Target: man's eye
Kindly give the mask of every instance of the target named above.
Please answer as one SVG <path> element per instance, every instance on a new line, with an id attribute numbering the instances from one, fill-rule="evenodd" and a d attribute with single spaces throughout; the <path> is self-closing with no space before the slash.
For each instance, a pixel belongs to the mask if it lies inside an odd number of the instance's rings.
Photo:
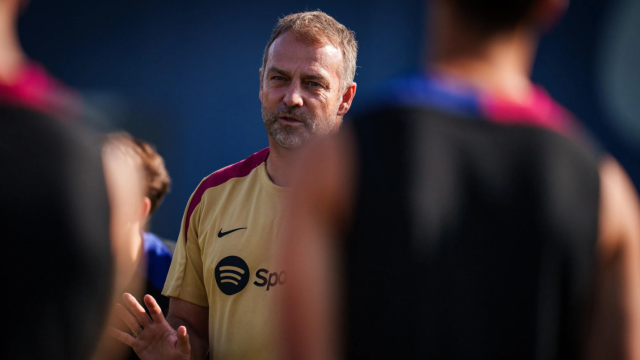
<path id="1" fill-rule="evenodd" d="M 320 83 L 314 82 L 308 82 L 308 85 L 312 87 L 321 87 L 322 85 Z"/>
<path id="2" fill-rule="evenodd" d="M 271 80 L 280 81 L 285 81 L 285 78 L 281 76 L 275 76 L 271 78 L 273 79 Z"/>

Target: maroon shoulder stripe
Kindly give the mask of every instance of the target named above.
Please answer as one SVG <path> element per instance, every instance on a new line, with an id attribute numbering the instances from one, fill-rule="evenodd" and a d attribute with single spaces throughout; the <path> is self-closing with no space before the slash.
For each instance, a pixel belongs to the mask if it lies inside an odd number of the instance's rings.
<path id="1" fill-rule="evenodd" d="M 206 178 L 197 188 L 189 204 L 185 218 L 184 234 L 185 242 L 187 241 L 187 237 L 191 215 L 200 202 L 204 193 L 209 189 L 223 184 L 232 179 L 247 176 L 256 168 L 266 161 L 269 154 L 269 147 L 262 150 L 235 164 L 226 167 L 215 172 Z"/>

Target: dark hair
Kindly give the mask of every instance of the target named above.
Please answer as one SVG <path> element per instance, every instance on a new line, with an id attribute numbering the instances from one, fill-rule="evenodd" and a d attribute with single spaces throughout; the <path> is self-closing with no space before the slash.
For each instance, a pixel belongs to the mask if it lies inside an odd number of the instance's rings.
<path id="1" fill-rule="evenodd" d="M 450 0 L 455 10 L 462 20 L 481 31 L 492 33 L 513 29 L 526 18 L 529 13 L 538 0 Z"/>
<path id="2" fill-rule="evenodd" d="M 165 166 L 163 158 L 157 152 L 153 146 L 146 142 L 135 138 L 125 132 L 107 134 L 105 142 L 108 145 L 118 145 L 123 147 L 133 153 L 142 168 L 145 182 L 145 196 L 149 198 L 151 203 L 150 214 L 153 214 L 159 206 L 170 187 L 170 178 Z"/>

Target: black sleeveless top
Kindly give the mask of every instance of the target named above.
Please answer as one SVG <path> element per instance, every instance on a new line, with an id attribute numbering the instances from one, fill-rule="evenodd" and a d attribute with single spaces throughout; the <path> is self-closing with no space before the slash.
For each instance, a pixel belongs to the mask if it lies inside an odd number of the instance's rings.
<path id="1" fill-rule="evenodd" d="M 345 239 L 345 352 L 348 359 L 572 359 L 578 356 L 582 326 L 594 271 L 599 199 L 599 179 L 595 157 L 560 135 L 535 127 L 521 125 L 505 126 L 475 119 L 469 119 L 422 107 L 388 107 L 361 115 L 351 125 L 358 156 L 354 217 Z"/>

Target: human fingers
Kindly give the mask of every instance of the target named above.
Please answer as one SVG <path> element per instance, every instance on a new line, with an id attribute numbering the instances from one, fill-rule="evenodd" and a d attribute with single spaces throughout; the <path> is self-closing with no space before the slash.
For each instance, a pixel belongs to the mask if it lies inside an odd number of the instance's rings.
<path id="1" fill-rule="evenodd" d="M 150 319 L 145 310 L 131 294 L 125 293 L 122 297 L 123 302 L 125 303 L 133 315 L 143 327 L 150 325 Z"/>
<path id="2" fill-rule="evenodd" d="M 180 326 L 177 330 L 177 346 L 180 353 L 185 354 L 190 354 L 191 350 L 189 341 L 189 337 L 185 326 Z"/>
<path id="3" fill-rule="evenodd" d="M 130 335 L 112 327 L 108 329 L 109 333 L 109 335 L 127 345 L 133 348 L 135 341 L 137 340 Z"/>
<path id="4" fill-rule="evenodd" d="M 116 304 L 116 311 L 118 315 L 133 332 L 140 330 L 142 326 L 136 318 L 130 313 L 121 305 L 120 304 Z"/>
<path id="5" fill-rule="evenodd" d="M 145 295 L 144 297 L 144 301 L 147 306 L 148 309 L 152 319 L 155 323 L 160 323 L 164 321 L 165 321 L 164 314 L 163 316 L 162 310 L 154 298 L 150 295 Z"/>

